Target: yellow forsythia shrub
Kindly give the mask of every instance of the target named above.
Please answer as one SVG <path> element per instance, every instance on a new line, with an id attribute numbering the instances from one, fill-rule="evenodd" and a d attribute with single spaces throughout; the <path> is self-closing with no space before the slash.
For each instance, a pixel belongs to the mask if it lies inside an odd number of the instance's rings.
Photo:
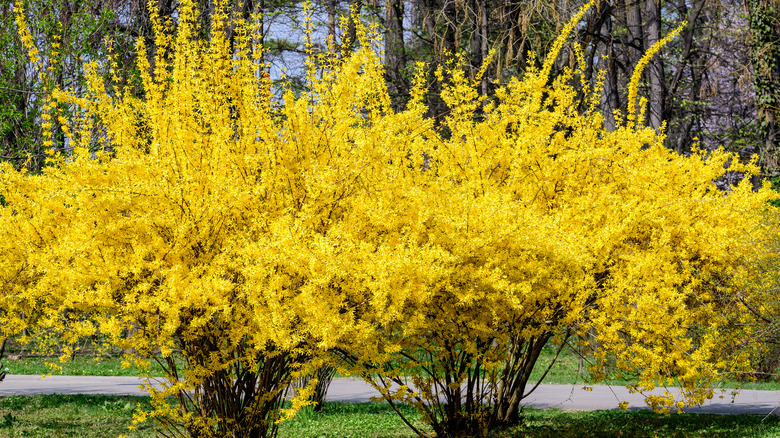
<path id="1" fill-rule="evenodd" d="M 682 394 L 647 397 L 648 404 L 659 410 L 701 403 L 712 394 L 709 386 L 726 371 L 744 366 L 744 356 L 725 356 L 721 334 L 738 310 L 728 298 L 741 290 L 736 279 L 750 255 L 772 193 L 766 186 L 754 193 L 748 178 L 729 192 L 718 190 L 714 182 L 728 170 L 756 173 L 756 167 L 739 165 L 736 158 L 722 151 L 698 151 L 683 157 L 663 147 L 663 135 L 642 126 L 642 114 L 632 115 L 614 132 L 604 131 L 598 94 L 579 82 L 581 70 L 569 71 L 557 78 L 548 77 L 554 58 L 580 16 L 573 18 L 541 70 L 530 70 L 497 91 L 495 100 L 478 95 L 478 87 L 459 71 L 439 72 L 449 113 L 438 130 L 427 120 L 410 124 L 421 131 L 375 177 L 368 199 L 354 198 L 350 213 L 359 215 L 342 239 L 361 242 L 361 250 L 348 253 L 367 294 L 357 311 L 375 332 L 351 337 L 354 366 L 372 380 L 391 402 L 400 401 L 416 405 L 437 434 L 479 436 L 498 424 L 516 424 L 529 377 L 543 347 L 551 340 L 564 341 L 576 335 L 595 337 L 597 366 L 593 370 L 596 380 L 601 376 L 601 363 L 613 362 L 619 372 L 637 382 L 631 388 L 645 392 L 659 385 L 680 386 Z M 419 77 L 406 117 L 423 113 L 424 77 Z M 631 95 L 635 97 L 640 74 L 635 74 Z"/>
<path id="2" fill-rule="evenodd" d="M 219 5 L 209 41 L 200 40 L 193 1 L 183 1 L 175 35 L 155 21 L 158 51 L 153 67 L 139 55 L 143 97 L 105 86 L 94 65 L 89 96 L 78 97 L 59 91 L 52 98 L 83 108 L 69 124 L 71 152 L 56 156 L 40 176 L 0 167 L 0 252 L 1 329 L 8 336 L 24 329 L 68 342 L 99 333 L 113 345 L 135 352 L 137 361 L 158 360 L 169 374 L 161 391 L 149 387 L 157 408 L 151 414 L 168 433 L 196 436 L 264 436 L 273 434 L 279 419 L 308 402 L 305 388 L 287 412 L 279 410 L 290 380 L 328 359 L 327 352 L 339 351 L 356 373 L 365 373 L 390 400 L 415 404 L 438 434 L 480 434 L 497 424 L 515 422 L 531 369 L 548 340 L 593 333 L 601 346 L 597 358 L 613 357 L 621 371 L 636 374 L 640 391 L 678 379 L 687 404 L 710 395 L 705 385 L 721 370 L 732 366 L 719 352 L 718 327 L 727 322 L 721 297 L 732 292 L 729 280 L 751 250 L 744 237 L 758 226 L 771 193 L 742 184 L 727 193 L 714 188 L 729 159 L 733 170 L 756 172 L 719 150 L 680 157 L 664 148 L 661 135 L 630 120 L 614 132 L 604 132 L 595 94 L 586 83 L 575 89 L 580 71 L 548 78 L 554 57 L 581 14 L 573 20 L 542 67 L 498 89 L 495 99 L 485 99 L 459 70 L 437 72 L 450 113 L 439 126 L 424 114 L 425 74 L 419 73 L 406 111 L 392 112 L 373 35 L 361 28 L 359 49 L 346 58 L 325 57 L 309 64 L 308 90 L 297 96 L 288 91 L 280 104 L 271 102 L 251 24 L 244 24 L 233 49 L 225 38 L 226 4 Z M 650 402 L 659 409 L 681 401 L 654 397 Z"/>

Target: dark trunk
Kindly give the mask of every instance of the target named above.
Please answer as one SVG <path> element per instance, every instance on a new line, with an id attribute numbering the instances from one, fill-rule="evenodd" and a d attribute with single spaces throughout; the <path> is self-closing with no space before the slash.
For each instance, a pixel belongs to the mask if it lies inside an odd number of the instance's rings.
<path id="1" fill-rule="evenodd" d="M 385 72 L 388 82 L 388 90 L 390 94 L 392 105 L 394 110 L 399 111 L 404 108 L 408 93 L 408 86 L 405 75 L 406 56 L 404 43 L 403 26 L 404 4 L 402 0 L 388 0 L 386 4 L 385 37 Z"/>
<path id="2" fill-rule="evenodd" d="M 472 0 L 470 3 L 470 8 L 473 13 L 473 27 L 471 31 L 470 49 L 471 55 L 471 75 L 473 80 L 486 60 L 488 55 L 488 13 L 486 0 Z M 483 77 L 480 82 L 480 93 L 487 96 L 487 86 L 488 84 L 487 77 Z"/>
<path id="3" fill-rule="evenodd" d="M 665 88 L 665 80 L 663 59 L 660 53 L 655 55 L 648 65 L 646 70 L 646 74 L 650 86 L 646 121 L 649 126 L 655 129 L 660 129 L 665 118 L 664 110 Z M 645 47 L 648 49 L 661 39 L 661 9 L 660 0 L 646 0 L 646 26 L 647 30 Z"/>
<path id="4" fill-rule="evenodd" d="M 612 26 L 613 22 L 612 13 L 613 9 L 610 4 L 605 1 L 598 5 L 596 27 L 596 34 L 598 35 L 599 69 L 604 71 L 604 82 L 601 97 L 601 109 L 604 119 L 604 128 L 608 131 L 614 131 L 616 128 L 616 121 L 614 115 L 615 111 L 619 109 L 619 103 L 617 77 L 617 66 L 616 68 Z"/>
<path id="5" fill-rule="evenodd" d="M 337 18 L 337 0 L 327 0 L 328 29 L 328 35 L 327 48 L 330 53 L 334 54 L 338 52 L 337 36 L 336 32 Z"/>

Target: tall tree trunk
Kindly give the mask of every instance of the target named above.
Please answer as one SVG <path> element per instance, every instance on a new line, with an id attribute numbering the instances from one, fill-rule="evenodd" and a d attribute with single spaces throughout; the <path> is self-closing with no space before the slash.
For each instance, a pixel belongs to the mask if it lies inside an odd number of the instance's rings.
<path id="1" fill-rule="evenodd" d="M 479 25 L 481 39 L 480 48 L 482 62 L 486 61 L 488 57 L 489 36 L 488 21 L 488 13 L 487 0 L 480 0 L 480 27 Z M 482 95 L 487 95 L 488 89 L 487 72 L 481 80 L 481 91 Z"/>
<path id="2" fill-rule="evenodd" d="M 460 43 L 459 39 L 460 23 L 459 10 L 463 8 L 459 6 L 459 1 L 455 0 L 443 0 L 443 4 L 439 7 L 440 11 L 436 12 L 441 17 L 443 22 L 440 46 L 438 53 L 442 54 L 447 51 L 451 55 L 458 52 Z"/>
<path id="3" fill-rule="evenodd" d="M 346 35 L 342 39 L 342 52 L 347 53 L 351 52 L 355 46 L 357 37 L 357 24 L 360 12 L 363 6 L 363 0 L 352 0 L 350 3 L 350 13 Z"/>
<path id="4" fill-rule="evenodd" d="M 648 66 L 646 71 L 650 87 L 649 94 L 649 103 L 646 117 L 646 121 L 649 126 L 655 129 L 660 129 L 664 118 L 665 81 L 663 60 L 661 55 L 657 54 L 651 61 Z M 646 42 L 645 47 L 648 49 L 661 39 L 661 9 L 660 0 L 646 0 Z"/>
<path id="5" fill-rule="evenodd" d="M 645 41 L 641 10 L 640 0 L 623 0 L 626 28 L 627 32 L 624 34 L 622 44 L 625 48 L 622 60 L 629 76 L 631 71 L 637 64 L 644 52 L 645 48 Z M 634 102 L 627 102 L 628 107 L 626 109 L 627 113 L 632 114 L 636 114 L 638 110 Z"/>
<path id="6" fill-rule="evenodd" d="M 265 24 L 265 0 L 257 0 L 258 3 L 257 6 L 259 14 L 259 20 L 258 27 L 259 32 L 257 44 L 262 49 L 265 43 L 265 35 L 266 31 Z M 264 52 L 265 51 L 261 50 L 259 61 L 261 65 L 264 64 L 265 60 Z"/>
<path id="7" fill-rule="evenodd" d="M 598 5 L 596 26 L 597 27 L 599 54 L 599 69 L 604 71 L 604 82 L 601 97 L 601 108 L 604 119 L 604 126 L 607 131 L 614 131 L 616 128 L 616 121 L 614 115 L 615 111 L 619 108 L 619 101 L 617 79 L 617 68 L 616 68 L 613 37 L 613 18 L 612 16 L 613 8 L 607 1 L 603 1 Z"/>
<path id="8" fill-rule="evenodd" d="M 480 69 L 488 54 L 488 21 L 487 0 L 471 0 L 469 9 L 474 12 L 471 33 L 470 49 L 471 61 L 471 70 L 472 79 L 476 79 L 474 77 Z M 487 94 L 487 78 L 483 77 L 480 82 L 480 92 L 483 96 Z"/>
<path id="9" fill-rule="evenodd" d="M 411 39 L 407 42 L 410 47 L 418 48 L 423 46 L 426 33 L 424 28 L 426 19 L 425 18 L 425 6 L 423 0 L 412 0 L 408 3 L 411 8 L 410 13 L 410 24 L 412 32 Z"/>
<path id="10" fill-rule="evenodd" d="M 628 54 L 627 65 L 634 66 L 638 62 L 645 50 L 644 43 L 644 36 L 641 11 L 639 0 L 625 0 L 624 6 L 625 10 L 625 16 L 627 33 L 624 45 L 628 47 Z"/>
<path id="11" fill-rule="evenodd" d="M 388 86 L 394 111 L 403 109 L 408 92 L 408 88 L 404 74 L 406 59 L 403 30 L 403 25 L 404 5 L 403 0 L 387 0 L 386 4 L 385 37 L 384 50 L 385 48 L 385 69 L 388 80 Z"/>
<path id="12" fill-rule="evenodd" d="M 337 16 L 337 0 L 327 0 L 328 29 L 328 35 L 327 48 L 330 53 L 333 54 L 337 53 L 338 51 L 336 28 Z"/>

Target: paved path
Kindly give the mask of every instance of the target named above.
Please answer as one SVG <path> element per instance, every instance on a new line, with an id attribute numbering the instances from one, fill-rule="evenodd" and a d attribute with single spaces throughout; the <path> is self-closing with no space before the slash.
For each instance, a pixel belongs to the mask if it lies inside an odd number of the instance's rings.
<path id="1" fill-rule="evenodd" d="M 142 380 L 136 377 L 52 376 L 44 378 L 37 375 L 8 375 L 0 385 L 0 396 L 11 395 L 25 395 L 58 393 L 73 394 L 146 395 L 138 386 Z M 625 387 L 613 386 L 593 386 L 591 391 L 584 390 L 582 385 L 540 385 L 538 389 L 524 401 L 524 405 L 537 408 L 556 408 L 566 410 L 585 410 L 616 409 L 619 402 L 628 401 L 630 410 L 647 408 L 640 394 L 630 394 Z M 717 391 L 715 397 L 699 407 L 685 409 L 687 412 L 698 413 L 780 415 L 780 391 L 767 391 L 745 390 L 733 397 L 730 390 Z M 360 379 L 338 378 L 333 381 L 329 389 L 327 399 L 333 401 L 362 402 L 379 395 L 374 389 Z"/>

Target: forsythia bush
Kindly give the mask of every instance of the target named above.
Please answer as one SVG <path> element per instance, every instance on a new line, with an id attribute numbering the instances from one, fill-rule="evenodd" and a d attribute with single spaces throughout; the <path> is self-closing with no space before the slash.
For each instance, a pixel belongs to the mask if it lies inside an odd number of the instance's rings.
<path id="1" fill-rule="evenodd" d="M 556 337 L 559 343 L 574 334 L 596 336 L 596 379 L 609 359 L 640 393 L 662 385 L 681 386 L 679 398 L 671 392 L 647 397 L 648 404 L 659 410 L 689 406 L 711 397 L 710 384 L 723 371 L 745 366 L 745 356 L 725 356 L 721 329 L 733 322 L 735 285 L 730 279 L 740 272 L 753 249 L 749 241 L 761 238 L 760 226 L 772 195 L 766 187 L 754 193 L 746 181 L 727 193 L 716 189 L 714 182 L 728 169 L 756 172 L 722 151 L 699 151 L 685 158 L 663 148 L 663 138 L 653 130 L 636 126 L 633 113 L 616 132 L 604 132 L 595 94 L 584 85 L 585 109 L 579 109 L 578 70 L 550 81 L 549 72 L 556 49 L 540 71 L 531 70 L 498 91 L 496 102 L 483 99 L 460 71 L 451 72 L 443 95 L 452 110 L 440 129 L 428 130 L 406 146 L 408 160 L 393 160 L 398 174 L 372 195 L 372 203 L 361 203 L 362 219 L 349 238 L 372 244 L 370 253 L 353 252 L 366 285 L 367 303 L 359 317 L 373 325 L 375 333 L 350 345 L 365 373 L 377 373 L 376 383 L 390 401 L 401 400 L 418 406 L 438 435 L 480 435 L 497 424 L 515 424 L 528 378 L 544 345 Z M 418 98 L 408 110 L 422 112 Z M 635 74 L 632 96 L 640 76 Z"/>
<path id="2" fill-rule="evenodd" d="M 159 361 L 168 373 L 163 390 L 149 388 L 158 409 L 151 413 L 169 435 L 250 437 L 271 435 L 282 416 L 281 403 L 291 380 L 328 360 L 328 352 L 339 351 L 354 371 L 373 381 L 391 403 L 400 400 L 417 405 L 439 436 L 483 434 L 494 425 L 516 423 L 530 372 L 547 341 L 588 333 L 597 337 L 599 360 L 614 359 L 619 369 L 638 378 L 637 391 L 678 380 L 684 398 L 652 397 L 647 401 L 658 408 L 702 402 L 709 394 L 707 384 L 720 371 L 739 364 L 721 355 L 718 327 L 729 322 L 724 299 L 732 292 L 730 279 L 752 250 L 744 238 L 757 229 L 771 192 L 741 184 L 727 193 L 714 188 L 728 161 L 731 170 L 756 171 L 718 150 L 681 157 L 663 148 L 661 136 L 630 117 L 620 130 L 604 132 L 595 93 L 585 84 L 576 89 L 579 71 L 549 79 L 555 49 L 541 70 L 532 70 L 498 90 L 495 101 L 479 96 L 473 82 L 457 70 L 437 72 L 450 113 L 439 126 L 424 115 L 425 74 L 418 74 L 407 111 L 392 112 L 372 33 L 362 28 L 356 53 L 310 61 L 309 91 L 299 96 L 287 91 L 281 104 L 272 104 L 266 79 L 258 73 L 259 51 L 250 22 L 243 25 L 233 49 L 223 35 L 228 16 L 218 13 L 208 41 L 200 40 L 192 1 L 183 1 L 175 36 L 156 21 L 158 52 L 153 66 L 142 63 L 143 98 L 106 86 L 94 66 L 89 96 L 78 98 L 60 90 L 52 98 L 82 108 L 75 120 L 62 120 L 74 150 L 56 157 L 40 176 L 0 167 L 0 251 L 0 326 L 6 336 L 26 330 L 34 337 L 73 340 L 101 333 L 112 344 L 133 351 L 138 362 Z M 294 398 L 289 415 L 306 403 L 310 387 Z"/>
<path id="3" fill-rule="evenodd" d="M 749 358 L 751 364 L 735 376 L 739 378 L 768 380 L 774 376 L 780 363 L 780 317 L 780 303 L 777 292 L 780 281 L 780 238 L 776 230 L 780 229 L 780 217 L 775 209 L 765 212 L 760 230 L 754 234 L 758 236 L 753 242 L 754 251 L 741 268 L 731 275 L 730 282 L 740 284 L 732 293 L 721 297 L 722 305 L 732 305 L 731 311 L 724 312 L 731 320 L 722 332 L 721 337 L 730 348 Z"/>

